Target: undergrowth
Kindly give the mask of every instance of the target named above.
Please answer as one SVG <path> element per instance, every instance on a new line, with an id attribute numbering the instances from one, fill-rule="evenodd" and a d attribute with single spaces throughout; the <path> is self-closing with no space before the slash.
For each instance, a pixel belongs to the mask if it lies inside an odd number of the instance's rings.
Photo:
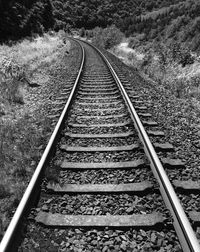
<path id="1" fill-rule="evenodd" d="M 44 34 L 44 36 L 39 36 L 34 39 L 30 40 L 26 39 L 13 45 L 14 46 L 2 45 L 0 47 L 0 91 L 1 99 L 7 100 L 11 102 L 23 104 L 24 102 L 24 96 L 26 85 L 35 80 L 34 76 L 38 70 L 45 66 L 52 64 L 57 59 L 60 52 L 59 49 L 64 47 L 66 51 L 70 51 L 70 42 L 66 40 L 64 42 L 65 32 L 60 32 L 57 34 Z"/>
<path id="2" fill-rule="evenodd" d="M 30 91 L 28 86 L 32 82 L 37 82 L 40 86 L 48 81 L 52 84 L 55 81 L 52 73 L 50 73 L 55 63 L 58 64 L 66 52 L 70 51 L 70 45 L 69 41 L 65 40 L 65 33 L 61 32 L 56 34 L 45 34 L 44 36 L 29 40 L 26 39 L 12 46 L 4 45 L 0 45 L 0 169 L 0 217 L 0 238 L 1 238 L 27 186 L 48 141 L 48 136 L 52 130 L 49 121 L 40 110 L 37 104 L 35 105 L 34 95 L 41 93 L 36 91 L 31 99 L 31 95 L 29 96 L 29 100 L 26 101 L 25 93 Z M 31 106 L 27 104 L 30 101 Z"/>
<path id="3" fill-rule="evenodd" d="M 50 124 L 48 120 L 43 118 L 37 118 L 37 120 L 31 117 L 27 113 L 21 118 L 17 120 L 0 121 L 0 168 L 1 166 L 0 173 L 1 180 L 0 183 L 0 200 L 9 196 L 13 198 L 11 205 L 8 205 L 7 214 L 10 215 L 10 211 L 12 210 L 12 204 L 18 205 L 21 198 L 38 162 L 42 154 L 43 149 L 46 144 L 46 137 L 49 132 L 51 132 Z"/>
<path id="4" fill-rule="evenodd" d="M 135 41 L 131 39 L 129 46 L 134 48 L 131 52 L 123 56 L 125 63 L 137 69 L 142 73 L 143 73 L 156 83 L 157 87 L 163 89 L 167 90 L 173 95 L 178 98 L 200 98 L 200 63 L 198 57 L 193 53 L 186 48 L 185 48 L 178 43 L 172 43 L 171 45 L 167 45 L 160 43 L 149 44 L 145 46 L 140 45 L 136 45 Z M 123 54 L 115 48 L 114 48 L 113 52 L 119 57 Z"/>

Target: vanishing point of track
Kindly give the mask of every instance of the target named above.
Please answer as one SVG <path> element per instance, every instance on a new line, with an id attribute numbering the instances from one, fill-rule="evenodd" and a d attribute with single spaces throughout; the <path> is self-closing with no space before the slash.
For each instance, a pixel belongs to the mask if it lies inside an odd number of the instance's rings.
<path id="1" fill-rule="evenodd" d="M 119 73 L 117 74 L 105 56 L 99 51 L 85 42 L 79 41 L 82 52 L 82 59 L 75 83 L 68 93 L 66 92 L 67 102 L 63 96 L 52 111 L 56 114 L 50 117 L 56 125 L 53 133 L 28 187 L 4 236 L 0 246 L 0 251 L 17 251 L 20 229 L 23 225 L 25 216 L 29 216 L 32 206 L 38 211 L 32 211 L 34 222 L 45 227 L 61 229 L 77 227 L 89 229 L 96 228 L 128 228 L 143 229 L 166 228 L 173 229 L 172 223 L 183 251 L 200 251 L 200 246 L 188 219 L 164 170 L 163 166 L 181 167 L 182 163 L 178 160 L 173 160 L 166 158 L 160 161 L 155 151 L 166 152 L 170 151 L 174 148 L 170 144 L 156 142 L 152 144 L 149 137 L 162 138 L 163 132 L 155 130 L 156 124 L 150 120 L 151 114 L 147 113 L 145 107 L 139 97 L 133 93 L 131 87 L 127 81 L 121 82 L 124 77 Z M 141 202 L 149 200 L 151 194 L 152 207 L 137 208 L 136 198 L 142 197 Z M 119 251 L 112 241 L 107 247 L 112 251 Z M 46 170 L 48 175 L 48 168 L 54 177 L 45 178 Z M 88 203 L 84 195 L 88 195 L 93 201 Z M 80 200 L 86 200 L 86 206 L 81 206 Z M 74 199 L 77 204 L 72 203 L 70 197 Z M 142 174 L 141 179 L 137 179 L 138 174 Z M 111 203 L 107 204 L 108 197 Z M 52 172 L 53 168 L 57 172 Z"/>

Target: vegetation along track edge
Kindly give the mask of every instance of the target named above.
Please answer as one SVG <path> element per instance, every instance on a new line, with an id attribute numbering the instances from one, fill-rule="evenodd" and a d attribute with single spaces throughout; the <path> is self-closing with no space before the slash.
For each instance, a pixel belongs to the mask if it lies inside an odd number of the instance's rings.
<path id="1" fill-rule="evenodd" d="M 150 163 L 152 171 L 158 182 L 163 199 L 173 219 L 173 223 L 183 251 L 200 251 L 200 246 L 170 182 L 154 149 L 168 149 L 165 144 L 152 145 L 146 132 L 137 114 L 139 114 L 144 125 L 154 126 L 152 122 L 143 120 L 143 118 L 149 118 L 149 114 L 142 112 L 142 107 L 136 95 L 132 94 L 132 98 L 135 98 L 135 109 L 133 106 L 126 91 L 117 75 L 104 55 L 99 51 L 93 48 L 85 42 L 79 41 L 82 48 L 83 59 L 74 85 L 48 144 L 28 187 L 4 236 L 0 246 L 0 251 L 16 251 L 16 245 L 14 241 L 18 240 L 19 230 L 26 212 L 30 212 L 33 202 L 33 196 L 39 195 L 38 189 L 42 181 L 44 169 L 56 169 L 59 177 L 56 182 L 43 183 L 40 195 L 34 215 L 35 225 L 42 225 L 53 228 L 79 227 L 84 228 L 105 227 L 124 228 L 152 228 L 158 224 L 166 225 L 166 219 L 171 219 L 164 209 L 162 214 L 158 212 L 156 204 L 152 208 L 153 212 L 148 209 L 140 215 L 137 211 L 137 202 L 134 210 L 128 202 L 134 202 L 135 195 L 146 194 L 145 189 L 148 195 L 154 181 L 142 181 L 135 183 L 128 183 L 125 179 L 123 183 L 113 183 L 109 181 L 102 185 L 101 171 L 96 183 L 83 183 L 74 179 L 69 184 L 67 179 L 69 170 L 75 173 L 92 172 L 98 178 L 98 171 L 106 170 L 107 178 L 111 172 L 115 175 L 120 169 L 129 174 L 136 169 L 148 169 Z M 98 211 L 92 211 L 91 203 L 80 211 L 67 206 L 68 197 L 75 197 L 75 202 L 84 199 L 84 194 L 91 196 L 95 194 L 101 205 L 102 201 L 108 210 L 99 205 Z M 126 209 L 109 211 L 106 202 L 110 196 L 113 203 L 117 205 L 119 197 Z M 125 249 L 120 245 L 107 242 L 106 246 L 114 251 Z M 149 133 L 157 136 L 162 135 L 158 132 L 150 130 Z M 21 250 L 25 246 L 22 241 Z"/>

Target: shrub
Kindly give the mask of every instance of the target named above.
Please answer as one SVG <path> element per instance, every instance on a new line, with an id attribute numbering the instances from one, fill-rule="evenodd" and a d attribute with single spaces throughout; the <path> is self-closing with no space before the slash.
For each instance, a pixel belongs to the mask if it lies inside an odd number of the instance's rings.
<path id="1" fill-rule="evenodd" d="M 97 27 L 99 28 L 95 28 L 94 32 L 94 36 L 92 41 L 98 46 L 102 47 L 106 49 L 109 49 L 118 44 L 121 42 L 124 36 L 122 32 L 117 28 L 115 28 L 117 27 L 113 25 L 104 29 Z"/>
<path id="2" fill-rule="evenodd" d="M 129 47 L 134 49 L 134 48 L 139 46 L 140 45 L 140 41 L 135 37 L 132 37 L 129 41 Z"/>
<path id="3" fill-rule="evenodd" d="M 84 27 L 82 27 L 79 32 L 80 36 L 81 37 L 85 37 L 86 35 L 86 31 Z"/>
<path id="4" fill-rule="evenodd" d="M 178 63 L 180 64 L 184 67 L 189 64 L 193 64 L 195 60 L 194 56 L 192 56 L 191 52 L 187 49 L 183 49 L 180 54 L 180 59 Z"/>
<path id="5" fill-rule="evenodd" d="M 200 33 L 196 34 L 193 38 L 191 42 L 191 47 L 193 51 L 196 51 L 200 49 L 200 34 L 198 34 Z"/>
<path id="6" fill-rule="evenodd" d="M 182 46 L 183 45 L 179 42 L 175 42 L 177 41 L 170 43 L 168 53 L 169 51 L 168 57 L 169 57 L 173 60 L 171 61 L 175 61 L 182 65 L 184 67 L 189 64 L 193 64 L 195 59 L 193 55 L 192 55 L 190 50 L 189 49 L 189 48 Z"/>
<path id="7" fill-rule="evenodd" d="M 93 36 L 93 30 L 86 30 L 86 35 L 88 39 L 91 39 Z"/>
<path id="8" fill-rule="evenodd" d="M 25 73 L 25 68 L 17 63 L 14 59 L 6 57 L 3 57 L 0 63 L 0 84 L 1 82 L 0 90 L 2 98 L 4 98 L 12 102 L 20 103 L 24 104 L 23 93 L 23 84 L 22 80 L 26 78 Z"/>
<path id="9" fill-rule="evenodd" d="M 24 94 L 23 84 L 22 82 L 13 80 L 10 80 L 3 83 L 2 82 L 2 87 L 4 86 L 5 97 L 8 101 L 17 103 L 22 104 L 24 103 L 24 97 L 23 92 Z"/>
<path id="10" fill-rule="evenodd" d="M 0 166 L 1 167 L 0 174 L 1 178 L 0 189 L 0 198 L 5 197 L 10 193 L 14 195 L 17 201 L 19 201 L 22 193 L 27 186 L 27 182 L 30 178 L 35 167 L 32 164 L 32 162 L 37 163 L 42 153 L 43 146 L 45 146 L 46 142 L 45 138 L 47 133 L 50 132 L 50 123 L 45 119 L 40 118 L 40 123 L 36 126 L 33 118 L 25 113 L 25 116 L 15 121 L 14 120 L 5 122 L 6 121 L 0 121 Z"/>
<path id="11" fill-rule="evenodd" d="M 8 196 L 9 194 L 10 196 L 9 190 L 5 184 L 0 184 L 0 199 L 2 199 Z"/>
<path id="12" fill-rule="evenodd" d="M 149 53 L 145 54 L 145 55 L 143 59 L 141 67 L 143 68 L 151 64 L 151 63 L 153 59 L 152 55 L 150 54 L 152 53 Z"/>
<path id="13" fill-rule="evenodd" d="M 177 78 L 179 79 L 175 79 L 174 82 L 175 82 L 174 89 L 174 93 L 177 98 L 184 98 L 182 97 L 186 96 L 189 86 L 187 84 L 187 80 L 186 82 L 185 78 Z"/>

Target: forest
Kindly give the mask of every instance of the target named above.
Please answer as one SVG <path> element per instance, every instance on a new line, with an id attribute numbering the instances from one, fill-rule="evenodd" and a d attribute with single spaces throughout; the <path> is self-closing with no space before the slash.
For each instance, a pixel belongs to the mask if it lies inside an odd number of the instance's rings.
<path id="1" fill-rule="evenodd" d="M 200 50 L 200 1 L 196 0 L 192 0 L 190 1 L 186 1 L 171 5 L 172 6 L 162 8 L 158 10 L 147 13 L 143 15 L 133 17 L 129 17 L 119 21 L 118 25 L 123 32 L 128 36 L 138 35 L 135 43 L 140 42 L 150 41 L 157 40 L 157 41 L 162 40 L 171 42 L 174 41 L 187 45 L 192 51 Z"/>
<path id="2" fill-rule="evenodd" d="M 21 38 L 26 36 L 30 36 L 35 33 L 41 34 L 46 30 L 53 28 L 54 22 L 52 4 L 50 0 L 0 0 L 0 42 L 10 40 L 17 40 Z"/>
<path id="3" fill-rule="evenodd" d="M 127 36 L 136 36 L 138 41 L 142 42 L 154 40 L 175 40 L 187 44 L 193 50 L 198 50 L 200 42 L 200 0 L 187 0 L 183 1 L 179 0 L 124 0 L 120 1 L 116 0 L 30 0 L 0 0 L 0 41 L 13 40 L 19 39 L 26 36 L 31 36 L 34 34 L 41 34 L 50 29 L 58 30 L 63 29 L 67 31 L 83 28 L 89 30 L 99 27 L 105 28 L 114 24 Z"/>

